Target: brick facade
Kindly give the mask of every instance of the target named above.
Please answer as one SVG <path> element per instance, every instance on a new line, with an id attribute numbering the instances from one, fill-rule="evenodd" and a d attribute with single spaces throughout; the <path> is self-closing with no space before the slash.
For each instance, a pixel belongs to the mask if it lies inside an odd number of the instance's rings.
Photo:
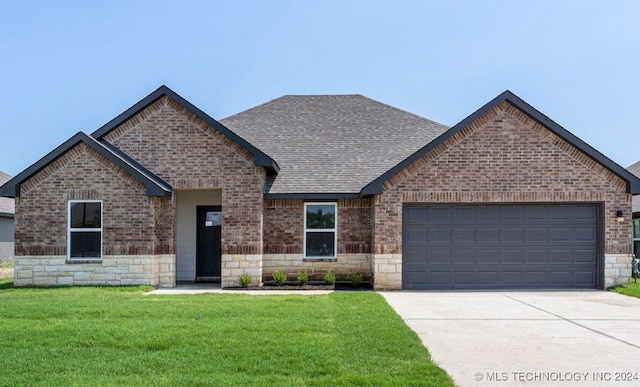
<path id="1" fill-rule="evenodd" d="M 251 154 L 188 111 L 176 102 L 165 96 L 160 99 L 106 135 L 105 140 L 119 148 L 176 189 L 222 189 L 223 224 L 222 254 L 262 254 L 262 232 L 263 190 L 266 173 L 264 168 L 254 166 Z M 164 204 L 160 223 L 168 226 L 157 236 L 168 245 L 173 246 L 173 226 L 175 222 L 175 201 Z"/>
<path id="2" fill-rule="evenodd" d="M 290 278 L 294 278 L 298 270 L 307 271 L 311 275 L 320 276 L 329 271 L 335 273 L 339 279 L 347 279 L 351 273 L 358 272 L 370 278 L 372 274 L 370 257 L 371 247 L 371 199 L 344 199 L 336 200 L 337 205 L 338 235 L 337 260 L 324 260 L 304 259 L 304 200 L 286 200 L 265 200 L 264 233 L 264 262 L 263 279 L 269 281 L 274 270 L 285 269 L 290 274 Z"/>
<path id="3" fill-rule="evenodd" d="M 615 215 L 617 209 L 630 214 L 631 198 L 626 192 L 626 182 L 530 118 L 508 102 L 502 102 L 384 183 L 384 193 L 373 198 L 374 225 L 373 230 L 373 259 L 376 266 L 376 287 L 401 288 L 401 260 L 394 263 L 393 272 L 385 272 L 384 277 L 395 273 L 395 281 L 387 281 L 383 286 L 377 282 L 381 272 L 379 260 L 386 260 L 392 255 L 402 255 L 402 204 L 407 203 L 549 203 L 579 202 L 602 203 L 604 207 L 605 254 L 630 254 L 631 222 L 617 223 Z M 613 280 L 610 274 L 608 283 L 629 281 L 625 278 Z"/>
<path id="4" fill-rule="evenodd" d="M 596 203 L 603 209 L 605 286 L 628 282 L 631 229 L 630 216 L 622 223 L 616 222 L 615 211 L 631 214 L 631 200 L 625 181 L 506 101 L 498 104 L 461 130 L 383 183 L 383 193 L 369 198 L 336 200 L 338 213 L 337 260 L 304 260 L 304 199 L 263 199 L 267 170 L 255 165 L 253 155 L 179 103 L 165 95 L 121 123 L 105 135 L 104 140 L 121 150 L 177 190 L 218 190 L 222 209 L 222 245 L 221 282 L 224 287 L 238 285 L 238 275 L 246 272 L 252 276 L 255 286 L 269 279 L 275 269 L 286 269 L 293 277 L 299 269 L 318 276 L 330 270 L 344 280 L 352 272 L 361 272 L 380 289 L 399 289 L 402 285 L 402 208 L 404 203 Z M 15 202 L 15 249 L 16 285 L 63 285 L 86 284 L 122 285 L 147 283 L 156 286 L 175 286 L 177 207 L 176 191 L 169 197 L 147 197 L 145 186 L 114 163 L 83 143 L 79 143 L 23 182 Z M 103 201 L 103 259 L 99 262 L 67 263 L 67 202 L 74 199 L 97 199 Z"/>
<path id="5" fill-rule="evenodd" d="M 117 166 L 81 142 L 21 185 L 21 196 L 16 199 L 16 255 L 26 257 L 66 257 L 67 229 L 67 201 L 73 199 L 103 199 L 103 266 L 108 256 L 170 256 L 173 261 L 163 263 L 162 268 L 171 270 L 163 274 L 158 270 L 145 272 L 156 273 L 150 283 L 160 286 L 175 286 L 175 195 L 167 198 L 146 196 L 145 187 Z M 255 166 L 251 154 L 167 97 L 163 97 L 109 133 L 105 139 L 125 152 L 177 189 L 222 189 L 223 224 L 222 254 L 252 257 L 262 254 L 262 238 L 263 188 L 266 175 L 264 168 Z M 93 275 L 93 284 L 113 284 L 116 279 Z M 26 258 L 22 267 L 19 260 L 15 263 L 18 278 L 20 271 L 33 271 Z M 29 285 L 28 276 L 22 275 L 20 284 Z M 229 269 L 226 265 L 227 260 L 223 260 L 222 269 Z M 160 277 L 172 277 L 171 282 Z M 79 266 L 68 270 L 75 272 Z"/>

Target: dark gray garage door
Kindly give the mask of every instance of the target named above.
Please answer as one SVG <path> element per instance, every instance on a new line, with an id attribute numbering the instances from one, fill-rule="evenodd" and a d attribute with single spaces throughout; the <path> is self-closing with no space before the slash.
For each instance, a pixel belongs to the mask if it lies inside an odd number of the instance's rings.
<path id="1" fill-rule="evenodd" d="M 600 288 L 599 263 L 599 206 L 592 204 L 577 205 L 470 205 L 438 206 L 406 205 L 403 209 L 403 289 L 507 289 L 530 288 Z"/>

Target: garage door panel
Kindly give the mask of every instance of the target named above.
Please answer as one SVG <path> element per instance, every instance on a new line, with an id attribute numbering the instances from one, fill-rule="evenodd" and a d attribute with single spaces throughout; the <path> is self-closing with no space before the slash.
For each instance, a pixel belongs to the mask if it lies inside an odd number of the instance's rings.
<path id="1" fill-rule="evenodd" d="M 543 228 L 530 228 L 526 230 L 526 232 L 527 242 L 532 243 L 537 242 L 541 242 L 543 243 L 548 241 L 548 239 L 547 230 Z"/>
<path id="2" fill-rule="evenodd" d="M 416 241 L 420 243 L 426 239 L 427 235 L 427 229 L 426 225 L 416 225 L 416 226 L 409 229 L 404 240 L 405 242 L 409 242 Z"/>
<path id="3" fill-rule="evenodd" d="M 503 229 L 502 232 L 502 242 L 510 243 L 515 242 L 516 242 L 520 243 L 525 241 L 525 233 L 524 229 L 520 228 L 515 228 L 511 229 Z"/>
<path id="4" fill-rule="evenodd" d="M 497 249 L 491 250 L 476 250 L 475 255 L 476 259 L 476 263 L 479 265 L 498 264 L 500 255 Z"/>
<path id="5" fill-rule="evenodd" d="M 451 282 L 451 273 L 448 271 L 434 271 L 429 274 L 430 282 L 430 283 L 437 286 L 439 285 L 448 287 Z"/>
<path id="6" fill-rule="evenodd" d="M 437 243 L 438 242 L 442 242 L 451 243 L 451 234 L 452 232 L 450 228 L 433 227 L 429 229 L 427 235 L 428 241 Z"/>
<path id="7" fill-rule="evenodd" d="M 439 222 L 446 221 L 450 221 L 451 219 L 451 208 L 447 207 L 440 207 L 438 208 L 430 208 L 429 207 L 427 216 L 429 221 L 433 222 L 436 221 L 441 221 Z"/>
<path id="8" fill-rule="evenodd" d="M 487 227 L 478 227 L 478 230 L 476 234 L 478 243 L 495 243 L 500 241 L 500 229 L 495 227 L 491 228 Z"/>
<path id="9" fill-rule="evenodd" d="M 526 255 L 523 250 L 517 249 L 519 250 L 502 250 L 502 264 L 508 265 L 515 264 L 519 265 L 524 264 L 526 259 Z"/>
<path id="10" fill-rule="evenodd" d="M 501 279 L 502 277 L 501 285 L 507 286 L 508 287 L 512 287 L 515 285 L 522 285 L 522 280 L 523 276 L 521 271 L 503 271 L 502 274 Z"/>
<path id="11" fill-rule="evenodd" d="M 474 236 L 474 227 L 453 227 L 453 241 L 456 243 L 472 243 L 475 241 Z"/>
<path id="12" fill-rule="evenodd" d="M 405 217 L 403 217 L 403 222 L 406 222 L 408 224 L 413 224 L 422 225 L 426 224 L 428 213 L 429 213 L 426 208 L 415 208 L 414 210 L 407 213 Z"/>
<path id="13" fill-rule="evenodd" d="M 431 264 L 445 264 L 447 265 L 451 263 L 451 250 L 445 249 L 447 250 L 440 250 L 434 249 L 427 252 L 428 259 Z"/>
<path id="14" fill-rule="evenodd" d="M 599 237 L 597 204 L 575 205 L 515 205 L 405 206 L 403 213 L 403 287 L 407 289 L 480 289 L 519 288 L 596 288 L 599 249 L 598 244 Z"/>
<path id="15" fill-rule="evenodd" d="M 574 251 L 574 258 L 575 256 L 574 262 L 577 264 L 581 264 L 594 265 L 596 262 L 596 251 L 592 249 L 588 249 L 590 250 L 578 250 Z"/>
<path id="16" fill-rule="evenodd" d="M 526 259 L 525 264 L 546 264 L 550 262 L 550 252 L 546 250 L 528 250 L 525 255 L 526 255 Z"/>
<path id="17" fill-rule="evenodd" d="M 550 230 L 550 236 L 549 241 L 552 242 L 569 242 L 572 240 L 571 229 L 567 228 L 559 228 L 555 227 Z"/>
<path id="18" fill-rule="evenodd" d="M 589 242 L 595 242 L 596 240 L 596 230 L 593 228 L 582 228 L 578 229 L 575 229 L 574 234 L 574 240 L 576 241 Z"/>
<path id="19" fill-rule="evenodd" d="M 455 271 L 454 274 L 454 280 L 456 285 L 469 286 L 474 284 L 474 273 L 470 271 Z"/>
<path id="20" fill-rule="evenodd" d="M 453 249 L 451 255 L 451 263 L 455 265 L 469 265 L 474 264 L 474 250 L 466 249 Z"/>
<path id="21" fill-rule="evenodd" d="M 475 211 L 470 207 L 455 207 L 457 208 L 453 208 L 453 220 L 457 222 L 474 221 L 475 215 Z"/>
<path id="22" fill-rule="evenodd" d="M 594 272 L 590 271 L 583 271 L 579 272 L 575 272 L 575 283 L 580 286 L 581 285 L 586 287 L 595 282 L 596 281 L 595 274 Z"/>
<path id="23" fill-rule="evenodd" d="M 493 287 L 498 285 L 500 276 L 498 271 L 478 271 L 476 277 L 475 283 L 481 286 L 486 286 Z"/>
<path id="24" fill-rule="evenodd" d="M 547 273 L 544 271 L 526 271 L 524 274 L 525 280 L 524 284 L 527 285 L 537 287 L 543 286 L 547 283 L 548 279 Z"/>
<path id="25" fill-rule="evenodd" d="M 552 264 L 571 264 L 573 260 L 572 251 L 570 250 L 555 250 L 550 253 L 551 258 L 549 263 Z"/>

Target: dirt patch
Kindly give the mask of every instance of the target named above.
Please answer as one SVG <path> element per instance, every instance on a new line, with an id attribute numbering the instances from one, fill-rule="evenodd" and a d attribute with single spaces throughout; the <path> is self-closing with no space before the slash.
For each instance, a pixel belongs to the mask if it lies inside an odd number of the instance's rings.
<path id="1" fill-rule="evenodd" d="M 14 269 L 12 268 L 0 268 L 0 278 L 6 278 L 13 277 L 14 273 Z"/>

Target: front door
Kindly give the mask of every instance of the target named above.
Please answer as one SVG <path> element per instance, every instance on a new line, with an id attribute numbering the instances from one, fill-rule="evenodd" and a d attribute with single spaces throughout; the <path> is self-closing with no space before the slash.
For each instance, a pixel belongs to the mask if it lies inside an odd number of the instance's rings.
<path id="1" fill-rule="evenodd" d="M 222 217 L 221 206 L 197 206 L 197 238 L 196 261 L 196 280 L 207 281 L 220 280 L 221 272 L 221 231 Z"/>

